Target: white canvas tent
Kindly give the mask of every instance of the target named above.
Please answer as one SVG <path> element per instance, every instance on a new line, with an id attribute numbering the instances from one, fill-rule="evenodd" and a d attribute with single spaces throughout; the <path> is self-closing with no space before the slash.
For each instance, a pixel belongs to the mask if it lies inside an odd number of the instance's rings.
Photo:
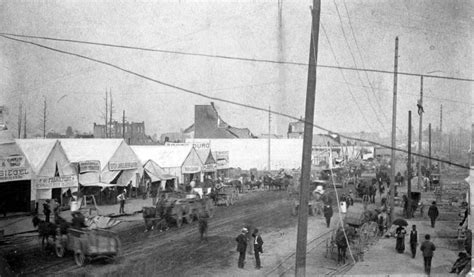
<path id="1" fill-rule="evenodd" d="M 199 174 L 201 172 L 202 164 L 195 150 L 192 145 L 167 145 L 163 146 L 157 145 L 148 145 L 146 146 L 132 146 L 135 153 L 144 160 L 151 160 L 161 167 L 168 174 L 178 177 L 177 182 L 183 183 L 188 182 L 191 177 L 195 174 Z"/>
<path id="2" fill-rule="evenodd" d="M 126 186 L 131 182 L 132 187 L 137 187 L 141 176 L 143 172 L 142 164 L 132 149 L 127 145 L 123 139 L 61 139 L 60 141 L 70 161 L 78 165 L 79 175 L 79 183 L 84 186 L 100 186 L 104 187 L 112 185 L 115 186 Z M 98 164 L 97 168 L 88 170 L 84 170 L 84 165 L 81 170 L 81 165 L 87 163 L 91 164 L 93 162 Z"/>
<path id="3" fill-rule="evenodd" d="M 59 141 L 58 140 L 28 139 L 17 139 L 16 142 L 25 155 L 31 166 L 34 176 L 32 181 L 31 196 L 31 200 L 50 199 L 55 198 L 62 202 L 62 195 L 69 190 L 72 193 L 78 190 L 78 181 L 75 169 L 70 163 Z"/>

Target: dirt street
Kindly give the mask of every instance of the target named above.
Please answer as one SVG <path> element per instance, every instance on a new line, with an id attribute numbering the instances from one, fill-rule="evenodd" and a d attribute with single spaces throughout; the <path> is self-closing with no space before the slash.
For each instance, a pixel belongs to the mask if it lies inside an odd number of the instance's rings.
<path id="1" fill-rule="evenodd" d="M 269 267 L 284 261 L 294 250 L 295 246 L 294 241 L 295 237 L 297 217 L 291 216 L 291 202 L 286 200 L 287 192 L 253 192 L 246 194 L 233 206 L 216 208 L 214 217 L 209 221 L 209 238 L 207 242 L 201 242 L 199 238 L 196 221 L 179 229 L 174 227 L 164 233 L 156 231 L 145 233 L 143 224 L 135 225 L 120 234 L 122 241 L 122 254 L 120 259 L 113 261 L 95 261 L 82 268 L 76 267 L 71 254 L 61 259 L 56 257 L 50 252 L 34 252 L 25 257 L 31 263 L 24 266 L 24 274 L 28 276 L 50 276 L 59 275 L 80 276 L 190 276 L 194 275 L 219 276 L 223 274 L 250 275 L 261 276 L 272 269 Z M 265 241 L 264 249 L 272 252 L 262 254 L 264 269 L 259 271 L 254 269 L 254 260 L 253 255 L 248 253 L 246 268 L 242 272 L 237 271 L 237 257 L 235 237 L 239 234 L 242 227 L 248 225 L 259 228 Z M 309 236 L 330 231 L 319 217 L 311 217 L 309 225 L 312 231 Z M 272 241 L 282 244 L 276 248 L 272 247 Z M 328 261 L 331 265 L 334 261 Z"/>

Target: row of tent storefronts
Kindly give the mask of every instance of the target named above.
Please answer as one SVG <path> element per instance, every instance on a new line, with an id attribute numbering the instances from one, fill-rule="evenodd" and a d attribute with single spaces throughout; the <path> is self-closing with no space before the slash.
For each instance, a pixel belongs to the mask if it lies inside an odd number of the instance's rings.
<path id="1" fill-rule="evenodd" d="M 229 156 L 227 151 L 212 152 L 209 145 L 178 144 L 139 146 L 130 146 L 121 139 L 19 139 L 12 141 L 0 141 L 0 211 L 11 212 L 28 212 L 37 210 L 42 202 L 51 199 L 55 199 L 63 206 L 69 206 L 70 201 L 73 197 L 83 195 L 94 195 L 97 204 L 110 204 L 115 203 L 116 195 L 126 187 L 129 194 L 135 195 L 147 193 L 150 189 L 160 187 L 164 189 L 168 186 L 175 188 L 180 184 L 189 184 L 193 179 L 198 185 L 208 179 L 215 179 L 219 177 L 227 177 L 229 166 Z"/>

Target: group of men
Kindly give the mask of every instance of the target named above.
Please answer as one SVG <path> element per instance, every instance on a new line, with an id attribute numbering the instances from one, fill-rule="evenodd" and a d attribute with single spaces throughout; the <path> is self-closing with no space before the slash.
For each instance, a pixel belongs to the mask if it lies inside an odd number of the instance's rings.
<path id="1" fill-rule="evenodd" d="M 244 227 L 241 232 L 236 238 L 237 246 L 237 252 L 239 253 L 238 266 L 240 268 L 244 268 L 246 253 L 247 247 L 250 239 L 254 240 L 253 241 L 253 247 L 255 258 L 256 265 L 255 266 L 256 269 L 260 269 L 261 267 L 260 253 L 263 253 L 263 240 L 260 234 L 259 235 L 259 230 L 255 228 L 252 233 L 252 238 L 249 238 L 248 233 L 249 231 L 247 227 Z"/>

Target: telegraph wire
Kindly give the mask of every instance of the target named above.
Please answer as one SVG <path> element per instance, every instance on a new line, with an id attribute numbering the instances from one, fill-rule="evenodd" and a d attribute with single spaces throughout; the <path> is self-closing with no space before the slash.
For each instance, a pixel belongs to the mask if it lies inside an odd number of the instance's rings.
<path id="1" fill-rule="evenodd" d="M 355 67 L 357 67 L 357 63 L 347 38 L 346 33 L 343 26 L 343 22 L 341 17 L 340 14 L 339 9 L 335 0 L 333 0 L 333 2 L 336 8 L 337 13 L 339 17 L 340 27 L 342 31 L 343 37 L 348 48 L 353 61 Z M 377 120 L 380 124 L 383 130 L 385 128 L 384 124 L 381 121 L 379 117 L 375 108 L 370 100 L 371 97 L 368 93 L 367 89 L 363 89 L 367 97 L 367 101 L 369 104 L 371 108 L 374 113 Z M 361 84 L 364 85 L 364 83 L 361 78 L 360 73 L 361 72 L 357 71 L 357 76 Z M 326 35 L 327 39 L 329 40 L 328 36 Z"/>
<path id="2" fill-rule="evenodd" d="M 0 34 L 1 37 L 14 41 L 32 45 L 55 52 L 57 52 L 66 55 L 73 56 L 111 67 L 123 72 L 130 74 L 149 81 L 194 95 L 212 100 L 230 104 L 268 113 L 268 109 L 255 106 L 208 95 L 164 82 L 158 80 L 133 71 L 108 62 L 100 60 L 79 54 L 63 50 L 58 49 L 33 42 L 7 36 Z M 343 135 L 316 124 L 310 124 L 315 127 L 326 132 L 337 135 L 342 138 L 350 139 L 355 141 L 367 143 L 405 153 L 409 153 L 407 150 L 386 145 L 370 140 Z M 414 153 L 410 153 L 414 156 L 416 156 L 429 159 L 450 165 L 466 169 L 470 169 L 470 167 L 449 161 L 427 156 L 422 154 Z M 271 113 L 277 115 L 301 122 L 307 123 L 307 122 L 295 116 L 290 115 L 272 110 Z"/>
<path id="3" fill-rule="evenodd" d="M 362 51 L 360 49 L 352 24 L 351 18 L 345 0 L 342 0 L 346 12 L 349 24 L 353 39 L 354 39 L 357 50 L 362 64 L 362 67 L 365 68 L 366 66 L 362 55 Z M 388 118 L 384 112 L 384 111 L 381 106 L 381 104 L 374 90 L 374 88 L 370 81 L 370 79 L 367 72 L 365 71 L 364 70 L 365 76 L 366 78 L 371 90 L 377 104 L 384 118 L 388 121 Z M 335 4 L 337 8 L 337 6 L 336 2 L 333 3 Z"/>
<path id="4" fill-rule="evenodd" d="M 78 40 L 54 38 L 41 36 L 21 35 L 17 34 L 0 32 L 0 35 L 4 36 L 28 38 L 48 40 L 66 42 L 101 46 L 134 50 L 172 54 L 204 57 L 211 58 L 217 58 L 231 60 L 236 60 L 250 62 L 256 62 L 278 64 L 284 64 L 300 66 L 315 66 L 306 63 L 287 61 L 280 61 L 265 59 L 259 59 L 240 57 L 221 55 L 215 55 L 199 53 L 195 53 L 180 51 L 176 51 L 130 46 L 106 43 L 93 42 Z M 474 82 L 474 79 L 468 78 L 455 77 L 436 75 L 402 72 L 398 71 L 397 74 L 401 75 L 419 77 L 423 76 L 426 78 L 433 78 L 450 80 Z M 393 71 L 386 70 L 372 69 L 352 67 L 317 64 L 317 67 L 334 69 L 338 69 L 356 71 L 362 71 L 378 73 L 384 73 L 393 75 Z"/>
<path id="5" fill-rule="evenodd" d="M 368 127 L 374 131 L 374 129 L 371 124 L 370 125 L 355 97 L 352 92 L 352 91 L 342 70 L 340 70 L 340 72 L 344 81 L 344 83 L 346 83 L 348 90 L 354 102 L 358 108 L 359 111 L 362 116 Z M 320 24 L 323 31 L 328 42 L 328 44 L 335 60 L 335 62 L 338 66 L 339 64 L 335 52 L 329 39 L 328 35 L 324 26 L 321 22 Z"/>

